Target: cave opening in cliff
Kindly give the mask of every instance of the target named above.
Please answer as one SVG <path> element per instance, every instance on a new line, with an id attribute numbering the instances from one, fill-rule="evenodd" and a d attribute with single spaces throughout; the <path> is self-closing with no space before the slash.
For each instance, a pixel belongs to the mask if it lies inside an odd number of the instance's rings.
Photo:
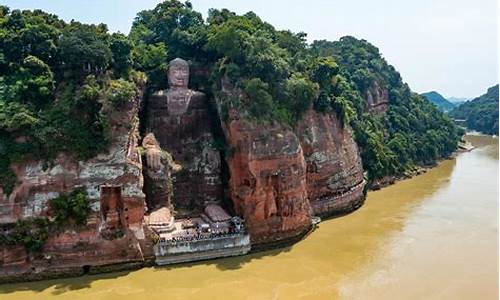
<path id="1" fill-rule="evenodd" d="M 121 217 L 123 209 L 122 190 L 122 186 L 105 185 L 107 186 L 101 186 L 100 191 L 100 203 L 103 220 L 104 220 L 106 224 L 108 229 L 113 230 L 119 229 L 123 223 Z"/>
<path id="2" fill-rule="evenodd" d="M 90 265 L 86 265 L 82 266 L 83 275 L 84 274 L 88 274 L 90 270 Z"/>

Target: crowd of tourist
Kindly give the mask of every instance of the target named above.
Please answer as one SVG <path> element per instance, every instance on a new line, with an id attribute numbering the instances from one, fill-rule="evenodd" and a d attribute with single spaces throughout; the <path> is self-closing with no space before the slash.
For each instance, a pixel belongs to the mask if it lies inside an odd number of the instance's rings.
<path id="1" fill-rule="evenodd" d="M 198 228 L 191 230 L 184 230 L 180 233 L 174 235 L 169 239 L 161 237 L 160 240 L 161 243 L 173 244 L 174 245 L 178 243 L 198 241 L 201 240 L 207 240 L 226 237 L 237 234 L 242 232 L 233 226 L 230 226 L 223 229 L 220 229 L 216 231 L 204 232 Z"/>

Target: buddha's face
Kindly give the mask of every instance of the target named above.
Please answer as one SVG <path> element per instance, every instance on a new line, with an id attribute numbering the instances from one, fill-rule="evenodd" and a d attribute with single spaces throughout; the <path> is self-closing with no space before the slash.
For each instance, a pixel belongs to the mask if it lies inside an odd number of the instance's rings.
<path id="1" fill-rule="evenodd" d="M 170 87 L 182 87 L 186 88 L 188 87 L 189 79 L 189 69 L 188 67 L 178 66 L 172 66 L 168 71 L 168 79 Z"/>

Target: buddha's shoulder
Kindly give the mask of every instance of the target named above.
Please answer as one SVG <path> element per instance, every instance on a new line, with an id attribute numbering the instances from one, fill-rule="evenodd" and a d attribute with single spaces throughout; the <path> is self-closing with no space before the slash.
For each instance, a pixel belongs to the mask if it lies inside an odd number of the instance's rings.
<path id="1" fill-rule="evenodd" d="M 158 91 L 153 92 L 151 96 L 154 97 L 166 97 L 168 93 L 168 90 L 156 90 Z"/>
<path id="2" fill-rule="evenodd" d="M 207 97 L 206 96 L 203 92 L 197 91 L 192 91 L 192 99 L 199 99 L 203 100 Z"/>
<path id="3" fill-rule="evenodd" d="M 149 98 L 148 103 L 149 101 L 149 108 L 152 109 L 166 109 L 168 101 L 167 90 L 158 90 L 154 92 L 153 92 Z"/>
<path id="4" fill-rule="evenodd" d="M 206 102 L 207 97 L 206 96 L 204 93 L 197 91 L 191 91 L 191 96 L 190 100 L 189 109 L 199 109 L 204 107 Z"/>

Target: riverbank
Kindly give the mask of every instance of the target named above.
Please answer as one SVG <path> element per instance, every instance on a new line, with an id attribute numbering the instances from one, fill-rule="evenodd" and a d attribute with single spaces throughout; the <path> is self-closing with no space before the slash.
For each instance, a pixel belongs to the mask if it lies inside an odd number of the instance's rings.
<path id="1" fill-rule="evenodd" d="M 164 267 L 148 267 L 135 271 L 114 273 L 0 286 L 1 300 L 43 299 L 48 300 L 97 300 L 106 299 L 133 300 L 138 299 L 159 300 L 167 297 L 171 300 L 228 298 L 238 300 L 248 299 L 248 294 L 257 299 L 316 299 L 320 300 L 349 299 L 476 299 L 498 299 L 498 222 L 498 141 L 485 137 L 474 137 L 477 149 L 441 163 L 424 174 L 377 191 L 369 191 L 364 205 L 357 211 L 344 217 L 326 220 L 311 234 L 293 246 L 235 257 Z"/>
<path id="2" fill-rule="evenodd" d="M 150 257 L 146 257 L 142 260 L 131 261 L 110 263 L 105 263 L 101 265 L 81 265 L 58 267 L 53 267 L 45 269 L 30 269 L 25 272 L 6 274 L 0 276 L 0 284 L 38 281 L 74 277 L 80 277 L 86 275 L 90 275 L 137 270 L 146 267 L 153 267 L 161 268 L 164 266 L 155 266 L 155 256 Z M 288 236 L 275 241 L 253 245 L 248 252 L 252 254 L 275 250 L 283 249 L 298 243 L 313 232 L 316 227 L 312 225 L 304 230 L 296 232 L 290 232 Z M 320 216 L 324 220 L 345 216 L 355 211 L 361 207 L 365 201 L 365 197 L 362 198 L 338 213 L 325 215 Z M 196 259 L 199 261 L 206 261 L 223 259 L 225 256 L 215 257 L 212 255 L 205 258 Z M 174 266 L 181 267 L 186 264 L 190 264 L 194 261 L 180 262 Z"/>
<path id="3" fill-rule="evenodd" d="M 410 179 L 416 176 L 424 174 L 428 171 L 436 167 L 444 161 L 448 160 L 455 159 L 457 155 L 474 150 L 475 146 L 471 142 L 467 140 L 467 136 L 482 136 L 486 137 L 497 138 L 495 136 L 491 136 L 487 135 L 477 132 L 468 132 L 462 137 L 462 141 L 458 145 L 456 150 L 448 157 L 439 159 L 436 163 L 427 165 L 417 166 L 401 175 L 394 175 L 388 176 L 375 180 L 369 184 L 368 189 L 373 191 L 380 190 L 380 189 L 394 184 L 399 181 Z"/>
<path id="4" fill-rule="evenodd" d="M 35 269 L 25 272 L 9 274 L 0 276 L 0 284 L 7 284 L 23 282 L 30 282 L 56 279 L 74 277 L 80 277 L 86 275 L 92 275 L 128 271 L 137 270 L 141 268 L 154 266 L 154 257 L 143 260 L 131 261 L 97 265 L 85 265 L 82 267 L 81 265 L 61 267 L 46 269 L 40 271 Z"/>
<path id="5" fill-rule="evenodd" d="M 154 265 L 154 257 L 147 257 L 143 260 L 131 261 L 124 262 L 91 266 L 79 266 L 51 269 L 40 271 L 35 269 L 30 271 L 17 274 L 9 274 L 4 276 L 0 276 L 0 284 L 27 281 L 34 281 L 61 278 L 62 277 L 75 277 L 90 274 L 106 273 L 130 270 L 134 270 Z M 255 253 L 289 247 L 299 242 L 314 231 L 314 225 L 305 230 L 291 234 L 285 238 L 267 243 L 263 244 L 252 245 L 249 253 Z M 409 179 L 426 173 L 437 166 L 444 161 L 452 159 L 458 154 L 464 152 L 457 150 L 453 155 L 448 158 L 442 160 L 436 164 L 422 167 L 418 167 L 400 176 L 393 176 L 384 178 L 371 185 L 370 190 L 375 191 L 389 186 L 401 181 Z M 343 211 L 335 214 L 324 215 L 320 216 L 325 220 L 350 214 L 364 205 L 365 197 L 364 197 Z M 211 256 L 207 256 L 203 261 L 214 259 L 222 259 Z"/>

